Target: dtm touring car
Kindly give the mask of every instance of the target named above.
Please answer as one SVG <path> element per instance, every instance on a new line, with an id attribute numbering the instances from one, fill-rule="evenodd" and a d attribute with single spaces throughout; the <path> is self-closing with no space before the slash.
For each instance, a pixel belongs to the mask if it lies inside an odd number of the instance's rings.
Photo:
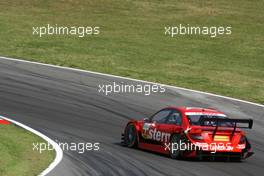
<path id="1" fill-rule="evenodd" d="M 252 128 L 253 124 L 253 119 L 230 119 L 223 113 L 217 110 L 209 108 L 179 107 L 168 107 L 159 111 L 150 117 L 142 120 L 131 120 L 128 122 L 122 135 L 122 142 L 124 146 L 139 148 L 169 155 L 172 159 L 189 158 L 196 158 L 200 159 L 207 158 L 218 158 L 223 157 L 229 160 L 240 161 L 253 155 L 251 149 L 251 145 L 242 128 Z"/>

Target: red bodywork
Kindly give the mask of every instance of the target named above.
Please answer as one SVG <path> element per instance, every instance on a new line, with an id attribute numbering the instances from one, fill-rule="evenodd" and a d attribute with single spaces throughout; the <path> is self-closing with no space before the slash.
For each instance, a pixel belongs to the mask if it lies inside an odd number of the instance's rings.
<path id="1" fill-rule="evenodd" d="M 190 119 L 190 115 L 203 115 L 215 117 L 223 117 L 224 119 L 228 119 L 225 114 L 217 110 L 213 109 L 196 108 L 186 107 L 167 107 L 156 113 L 157 114 L 162 111 L 171 110 L 180 114 L 180 122 L 174 123 L 168 123 L 168 119 L 165 121 L 157 122 L 152 120 L 155 114 L 148 119 L 140 120 L 133 120 L 129 121 L 127 125 L 132 124 L 135 126 L 137 133 L 137 147 L 139 148 L 148 150 L 160 153 L 169 154 L 172 149 L 170 143 L 172 135 L 180 135 L 182 140 L 186 147 L 189 146 L 185 151 L 183 146 L 181 153 L 183 157 L 224 156 L 230 157 L 235 156 L 239 156 L 243 159 L 248 157 L 252 155 L 251 146 L 248 141 L 245 135 L 245 132 L 240 129 L 241 128 L 236 126 L 238 125 L 233 123 L 229 126 L 207 125 L 199 125 L 192 123 Z M 253 121 L 249 119 L 251 127 L 246 127 L 251 129 Z M 191 148 L 190 146 L 195 146 L 198 148 Z"/>

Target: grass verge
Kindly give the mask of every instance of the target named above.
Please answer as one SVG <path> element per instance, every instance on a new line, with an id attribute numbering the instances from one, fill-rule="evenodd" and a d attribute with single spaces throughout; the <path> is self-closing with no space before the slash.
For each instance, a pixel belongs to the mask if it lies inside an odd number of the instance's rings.
<path id="1" fill-rule="evenodd" d="M 124 1 L 120 0 L 99 0 L 95 1 L 71 0 L 61 0 L 57 1 L 49 0 L 25 0 L 0 1 L 0 55 L 59 65 L 79 68 L 163 83 L 230 96 L 264 104 L 264 38 L 263 32 L 264 24 L 264 1 L 232 0 L 217 0 L 190 1 L 182 0 L 178 1 L 170 0 L 165 1 L 155 0 L 151 1 L 145 0 Z M 101 32 L 99 36 L 80 38 L 72 36 L 48 36 L 40 38 L 32 35 L 32 27 L 48 25 L 46 24 L 66 26 L 101 26 Z M 164 35 L 164 26 L 176 26 L 180 24 L 203 26 L 232 26 L 232 35 L 211 38 L 207 36 L 180 36 L 173 38 Z"/>
<path id="2" fill-rule="evenodd" d="M 0 175 L 5 176 L 34 176 L 40 174 L 43 170 L 47 168 L 48 166 L 53 160 L 55 156 L 55 151 L 45 151 L 41 154 L 35 150 L 33 152 L 33 143 L 41 142 L 45 142 L 39 137 L 21 128 L 14 125 L 0 125 Z"/>

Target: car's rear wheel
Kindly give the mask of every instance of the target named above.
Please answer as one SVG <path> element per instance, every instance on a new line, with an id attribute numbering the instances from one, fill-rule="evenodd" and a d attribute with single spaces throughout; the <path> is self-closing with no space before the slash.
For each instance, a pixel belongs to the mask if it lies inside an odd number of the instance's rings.
<path id="1" fill-rule="evenodd" d="M 135 124 L 128 124 L 125 130 L 124 139 L 126 146 L 131 147 L 137 147 L 138 143 L 137 135 L 137 131 L 134 125 Z"/>
<path id="2" fill-rule="evenodd" d="M 180 159 L 182 155 L 181 156 L 180 143 L 181 140 L 180 135 L 176 134 L 174 134 L 171 138 L 170 142 L 171 144 L 170 153 L 170 157 L 173 159 Z"/>

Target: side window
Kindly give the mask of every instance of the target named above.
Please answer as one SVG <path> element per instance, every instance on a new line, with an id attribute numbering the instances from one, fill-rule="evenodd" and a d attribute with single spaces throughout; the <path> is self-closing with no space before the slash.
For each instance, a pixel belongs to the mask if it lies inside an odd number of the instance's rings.
<path id="1" fill-rule="evenodd" d="M 152 122 L 161 123 L 165 123 L 167 120 L 168 115 L 172 112 L 170 111 L 172 110 L 167 109 L 163 110 L 157 113 L 151 118 Z"/>
<path id="2" fill-rule="evenodd" d="M 173 110 L 173 111 L 168 118 L 167 124 L 168 122 L 168 124 L 172 124 L 181 125 L 182 124 L 182 120 L 181 113 L 175 110 Z"/>

